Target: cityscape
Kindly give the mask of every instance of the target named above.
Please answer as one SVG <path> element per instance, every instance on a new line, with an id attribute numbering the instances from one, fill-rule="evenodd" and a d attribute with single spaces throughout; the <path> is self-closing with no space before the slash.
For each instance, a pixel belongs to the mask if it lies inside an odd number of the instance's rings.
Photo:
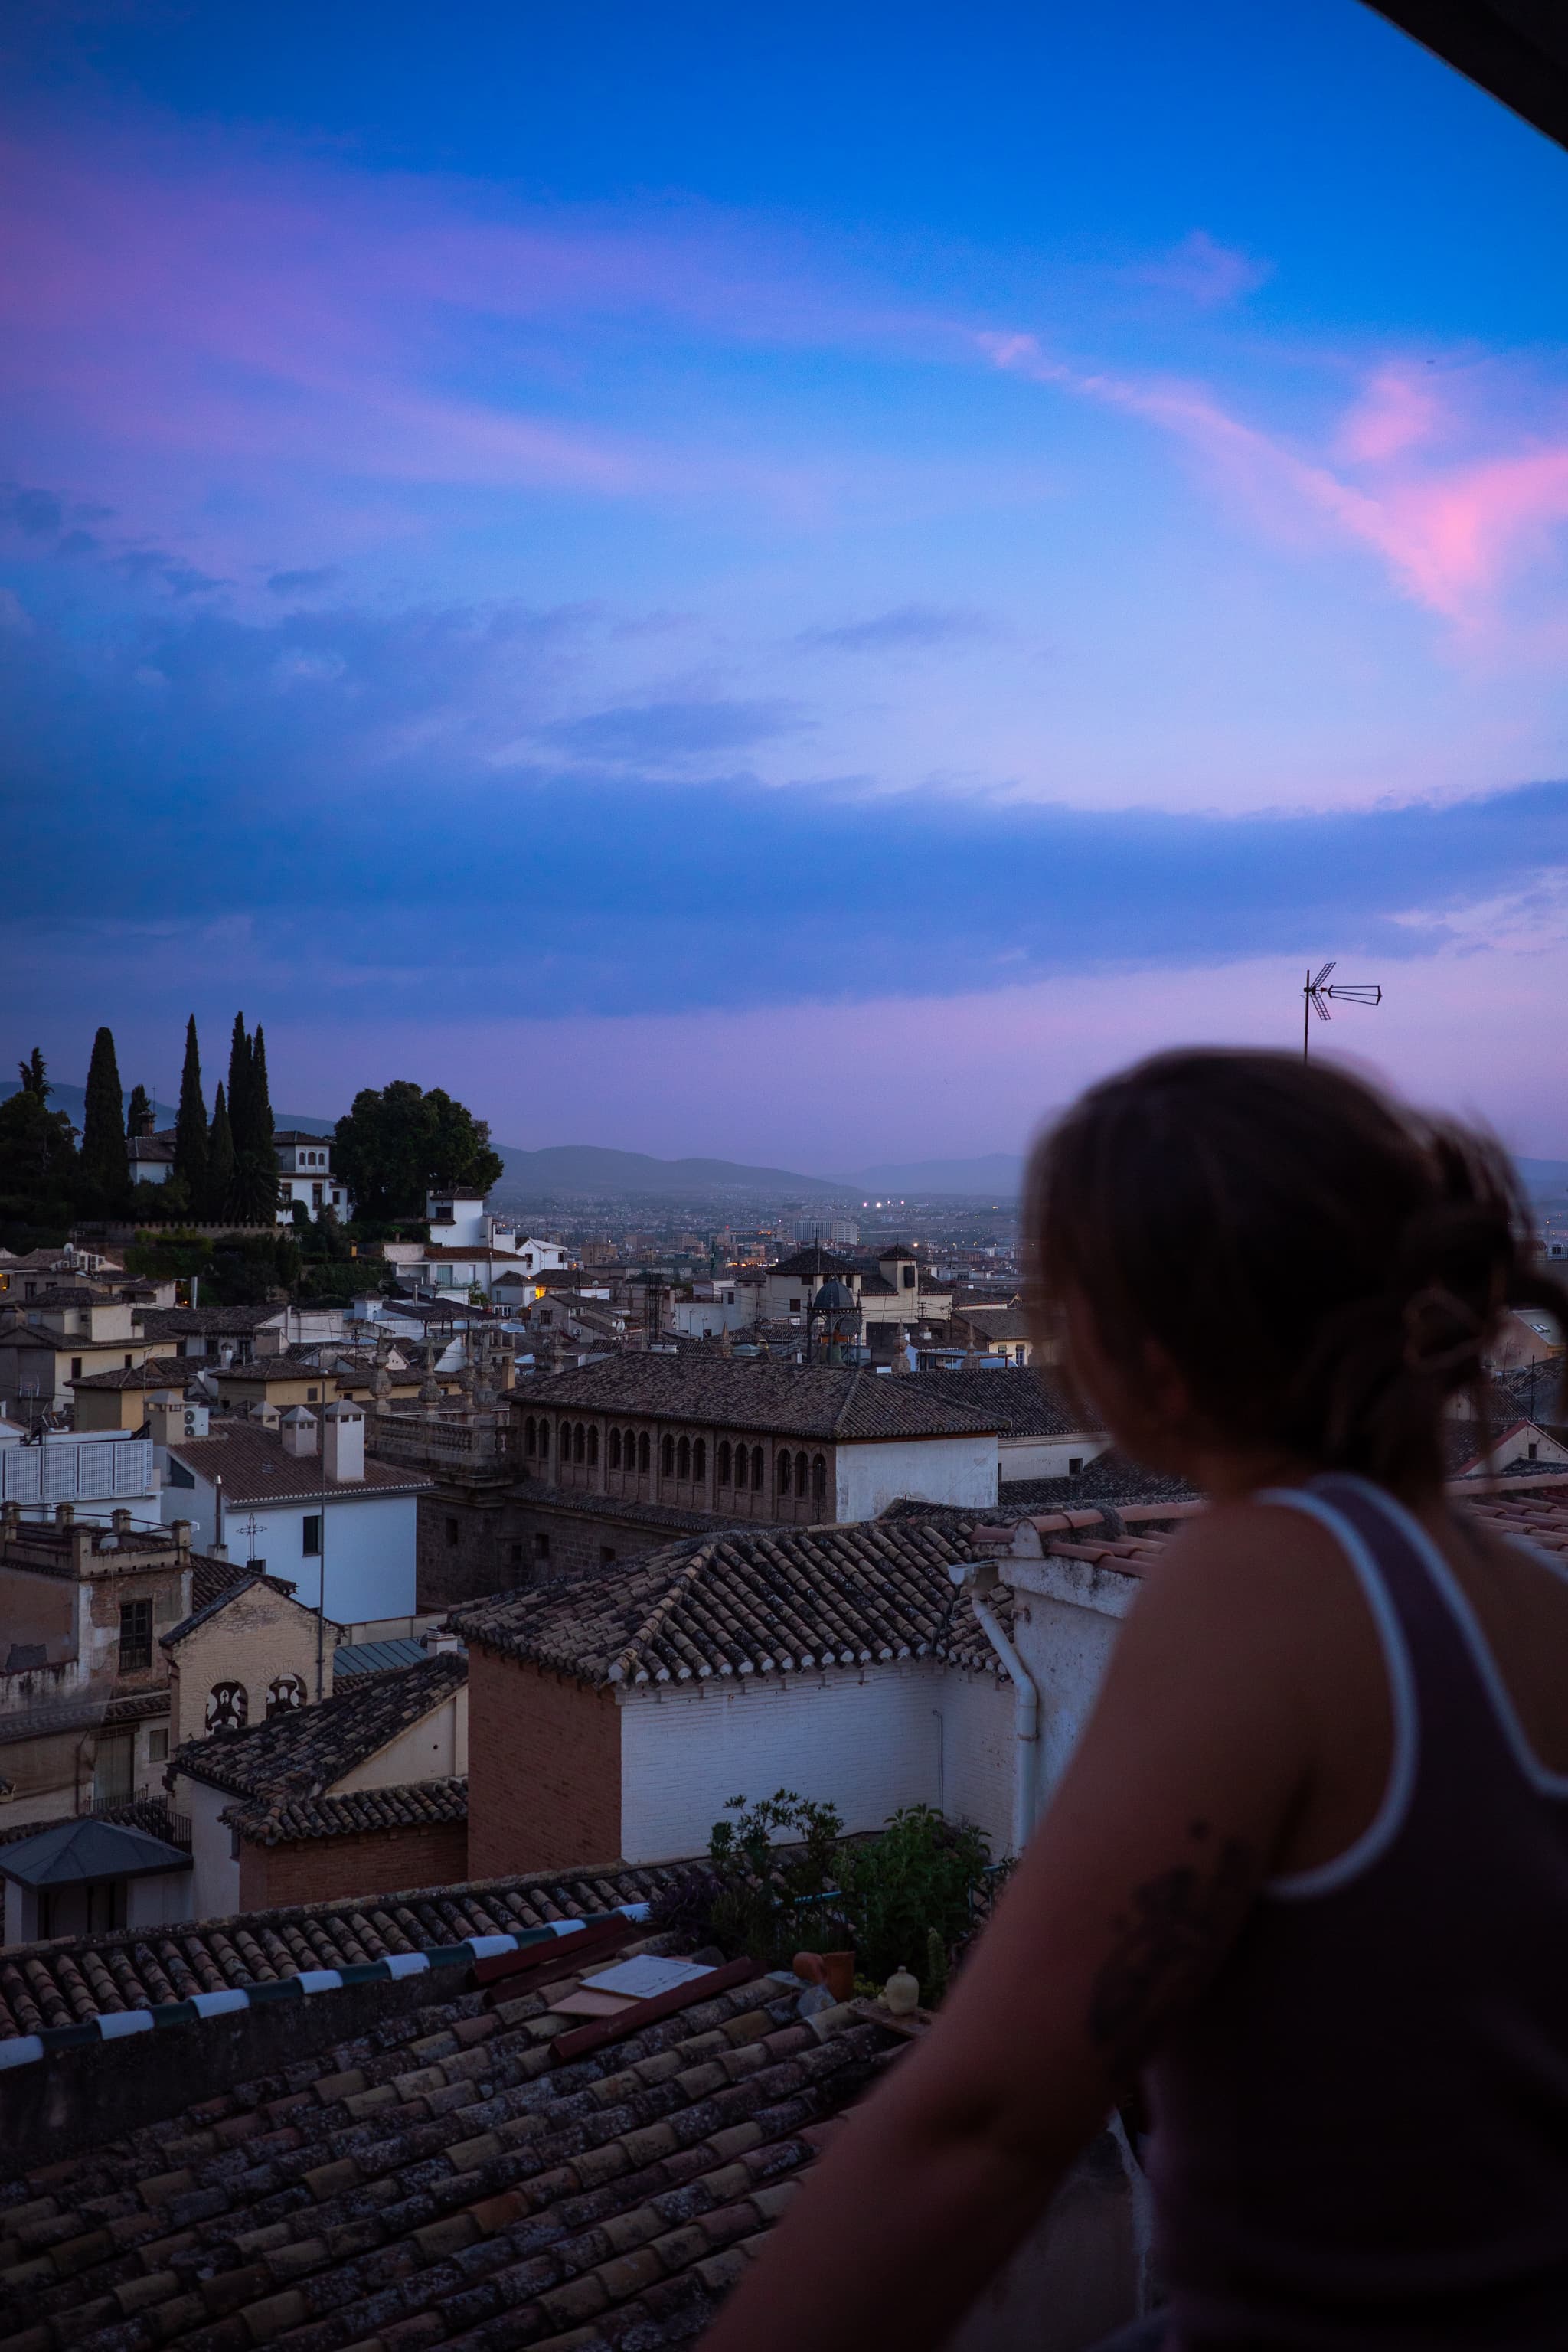
<path id="1" fill-rule="evenodd" d="M 135 1 L 9 28 L 2 172 L 16 242 L 0 390 L 0 694 L 16 842 L 0 1102 L 0 2352 L 1018 2352 L 1568 2341 L 1561 2147 L 1561 1984 L 1568 1457 L 1568 1116 L 1553 1022 L 1563 986 L 1568 370 L 1554 291 L 1568 192 L 1568 38 L 1503 0 L 1063 10 L 671 13 L 165 8 Z"/>

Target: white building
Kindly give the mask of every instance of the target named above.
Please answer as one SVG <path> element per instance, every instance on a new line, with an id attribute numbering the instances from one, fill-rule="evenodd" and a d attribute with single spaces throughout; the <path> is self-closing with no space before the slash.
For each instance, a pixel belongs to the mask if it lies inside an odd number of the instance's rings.
<path id="1" fill-rule="evenodd" d="M 358 1406 L 339 1402 L 318 1417 L 303 1405 L 291 1409 L 273 1429 L 266 1417 L 218 1422 L 185 1433 L 189 1407 L 153 1408 L 153 1433 L 165 1481 L 161 1496 L 165 1520 L 188 1519 L 196 1550 L 214 1551 L 292 1580 L 300 1601 L 353 1629 L 412 1618 L 416 1611 L 416 1497 L 433 1483 L 420 1474 L 365 1456 L 363 1414 Z"/>
<path id="2" fill-rule="evenodd" d="M 325 1209 L 331 1209 L 341 1222 L 350 1222 L 354 1209 L 342 1181 L 331 1172 L 331 1142 L 329 1139 L 298 1130 L 278 1130 L 273 1138 L 279 1170 L 279 1223 L 294 1223 L 294 1206 L 300 1205 L 310 1222 L 317 1222 Z"/>

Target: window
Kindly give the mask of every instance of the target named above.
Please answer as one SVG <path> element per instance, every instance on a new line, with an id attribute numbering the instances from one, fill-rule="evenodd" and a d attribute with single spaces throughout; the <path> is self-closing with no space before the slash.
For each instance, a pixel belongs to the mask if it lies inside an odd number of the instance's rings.
<path id="1" fill-rule="evenodd" d="M 247 1720 L 248 1702 L 246 1687 L 238 1682 L 225 1680 L 215 1685 L 209 1694 L 205 1710 L 205 1727 L 208 1734 L 242 1728 Z"/>
<path id="2" fill-rule="evenodd" d="M 796 1453 L 795 1460 L 795 1489 L 798 1496 L 804 1500 L 807 1495 L 808 1474 L 808 1463 L 806 1454 L 803 1449 Z"/>
<path id="3" fill-rule="evenodd" d="M 716 1472 L 718 1484 L 721 1486 L 728 1486 L 731 1481 L 731 1449 L 729 1441 L 721 1441 L 717 1450 Z"/>
<path id="4" fill-rule="evenodd" d="M 71 1372 L 70 1376 L 73 1381 L 82 1378 L 83 1363 L 83 1358 L 74 1356 L 71 1360 Z"/>
<path id="5" fill-rule="evenodd" d="M 122 1604 L 120 1609 L 119 1672 L 129 1673 L 149 1668 L 152 1664 L 152 1602 L 149 1598 Z"/>
<path id="6" fill-rule="evenodd" d="M 1539 1450 L 1538 1442 L 1531 1441 L 1528 1444 L 1527 1458 L 1532 1461 L 1538 1459 Z"/>
<path id="7" fill-rule="evenodd" d="M 662 1476 L 668 1477 L 674 1474 L 674 1442 L 672 1436 L 667 1433 L 662 1438 L 660 1444 L 660 1472 Z"/>
<path id="8" fill-rule="evenodd" d="M 548 1456 L 550 1449 L 551 1427 L 547 1420 L 542 1419 L 539 1424 L 539 1452 L 542 1458 Z"/>
<path id="9" fill-rule="evenodd" d="M 94 1748 L 93 1802 L 98 1806 L 124 1802 L 132 1796 L 134 1773 L 134 1732 L 99 1733 Z"/>
<path id="10" fill-rule="evenodd" d="M 527 1456 L 534 1456 L 537 1452 L 538 1427 L 534 1417 L 531 1415 L 524 1422 L 524 1452 Z"/>
<path id="11" fill-rule="evenodd" d="M 820 1453 L 812 1457 L 812 1482 L 814 1500 L 819 1504 L 824 1500 L 826 1493 L 826 1459 Z"/>
<path id="12" fill-rule="evenodd" d="M 583 1423 L 578 1423 L 574 1425 L 573 1439 L 573 1460 L 574 1464 L 584 1463 L 585 1451 L 585 1430 Z"/>
<path id="13" fill-rule="evenodd" d="M 269 1685 L 266 1711 L 268 1718 L 289 1714 L 303 1708 L 306 1704 L 306 1690 L 303 1679 L 296 1674 L 285 1674 L 275 1677 Z"/>
<path id="14" fill-rule="evenodd" d="M 148 1731 L 148 1760 L 150 1765 L 166 1762 L 169 1755 L 169 1730 L 165 1727 L 158 1727 Z"/>
<path id="15" fill-rule="evenodd" d="M 692 1454 L 692 1476 L 699 1482 L 704 1481 L 706 1476 L 706 1441 L 700 1437 L 693 1442 Z"/>
<path id="16" fill-rule="evenodd" d="M 307 1402 L 315 1402 L 319 1401 L 319 1390 L 313 1386 L 307 1389 Z"/>
<path id="17" fill-rule="evenodd" d="M 793 1313 L 797 1313 L 801 1311 L 801 1300 L 799 1297 L 790 1297 L 788 1304 L 788 1312 Z"/>
<path id="18" fill-rule="evenodd" d="M 132 1354 L 127 1351 L 123 1358 L 123 1369 L 132 1369 Z"/>
<path id="19" fill-rule="evenodd" d="M 612 1428 L 609 1433 L 608 1444 L 608 1468 L 618 1471 L 621 1467 L 622 1440 L 621 1433 L 618 1428 Z"/>
<path id="20" fill-rule="evenodd" d="M 638 1433 L 637 1442 L 637 1467 L 639 1474 L 647 1475 L 650 1467 L 650 1437 L 647 1430 Z"/>
<path id="21" fill-rule="evenodd" d="M 691 1465 L 689 1439 L 682 1434 L 677 1446 L 676 1475 L 680 1480 L 689 1480 Z"/>
<path id="22" fill-rule="evenodd" d="M 754 1490 L 761 1492 L 765 1487 L 765 1461 L 763 1447 L 759 1444 L 752 1447 L 751 1461 L 752 1485 Z"/>
<path id="23" fill-rule="evenodd" d="M 317 1513 L 303 1516 L 301 1525 L 301 1549 L 303 1557 L 320 1558 L 321 1550 L 322 1514 Z"/>
<path id="24" fill-rule="evenodd" d="M 748 1486 L 749 1457 L 747 1447 L 742 1444 L 735 1446 L 733 1461 L 735 1487 L 742 1491 Z"/>
<path id="25" fill-rule="evenodd" d="M 599 1563 L 603 1568 L 615 1564 L 617 1557 L 616 1549 L 606 1546 L 601 1546 L 599 1552 Z"/>
<path id="26" fill-rule="evenodd" d="M 533 1538 L 533 1552 L 535 1559 L 546 1562 L 550 1557 L 550 1538 L 547 1532 L 536 1533 Z"/>
<path id="27" fill-rule="evenodd" d="M 587 1429 L 586 1446 L 586 1459 L 589 1466 L 596 1466 L 599 1456 L 599 1433 L 596 1425 L 590 1424 Z"/>
<path id="28" fill-rule="evenodd" d="M 522 1565 L 524 1558 L 524 1549 L 521 1542 L 513 1542 L 510 1547 L 510 1560 L 513 1565 Z"/>
<path id="29" fill-rule="evenodd" d="M 786 1449 L 779 1454 L 777 1468 L 777 1490 L 781 1496 L 787 1496 L 791 1492 L 792 1457 Z"/>
<path id="30" fill-rule="evenodd" d="M 459 1540 L 459 1529 L 458 1518 L 451 1517 L 447 1517 L 444 1523 L 446 1542 L 448 1547 L 456 1547 Z"/>
<path id="31" fill-rule="evenodd" d="M 916 1286 L 917 1276 L 917 1269 L 914 1265 L 905 1264 L 900 1268 L 901 1286 L 905 1289 L 912 1289 Z"/>
<path id="32" fill-rule="evenodd" d="M 1082 1456 L 1069 1457 L 1068 1465 L 1068 1475 L 1077 1476 L 1081 1474 L 1084 1465 L 1084 1460 Z"/>

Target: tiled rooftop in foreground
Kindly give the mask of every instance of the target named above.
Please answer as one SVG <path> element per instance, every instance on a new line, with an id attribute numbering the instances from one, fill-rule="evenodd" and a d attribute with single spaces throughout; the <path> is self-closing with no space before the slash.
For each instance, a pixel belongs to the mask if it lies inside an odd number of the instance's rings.
<path id="1" fill-rule="evenodd" d="M 530 1974 L 456 1991 L 449 1995 L 0 2189 L 0 2294 L 16 2325 L 6 2352 L 244 2351 L 276 2343 L 292 2352 L 403 2352 L 444 2343 L 481 2352 L 580 2352 L 610 2345 L 650 2352 L 698 2335 L 795 2192 L 845 2105 L 867 2088 L 896 2037 L 847 2006 L 800 2021 L 794 1990 L 741 1961 L 682 1989 L 678 2012 L 651 2018 L 647 2002 L 586 2032 L 555 2007 L 594 1967 L 560 1941 Z"/>

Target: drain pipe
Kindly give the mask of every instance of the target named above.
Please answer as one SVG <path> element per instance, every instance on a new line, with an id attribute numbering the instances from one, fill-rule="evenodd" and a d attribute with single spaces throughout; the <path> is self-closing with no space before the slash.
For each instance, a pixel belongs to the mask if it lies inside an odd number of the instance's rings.
<path id="1" fill-rule="evenodd" d="M 953 1584 L 968 1591 L 973 1612 L 1015 1686 L 1015 1740 L 1012 1842 L 1016 1856 L 1022 1853 L 1034 1822 L 1039 1747 L 1039 1700 L 1037 1688 L 985 1597 L 1000 1581 L 994 1563 L 971 1561 L 952 1566 L 949 1572 Z"/>

